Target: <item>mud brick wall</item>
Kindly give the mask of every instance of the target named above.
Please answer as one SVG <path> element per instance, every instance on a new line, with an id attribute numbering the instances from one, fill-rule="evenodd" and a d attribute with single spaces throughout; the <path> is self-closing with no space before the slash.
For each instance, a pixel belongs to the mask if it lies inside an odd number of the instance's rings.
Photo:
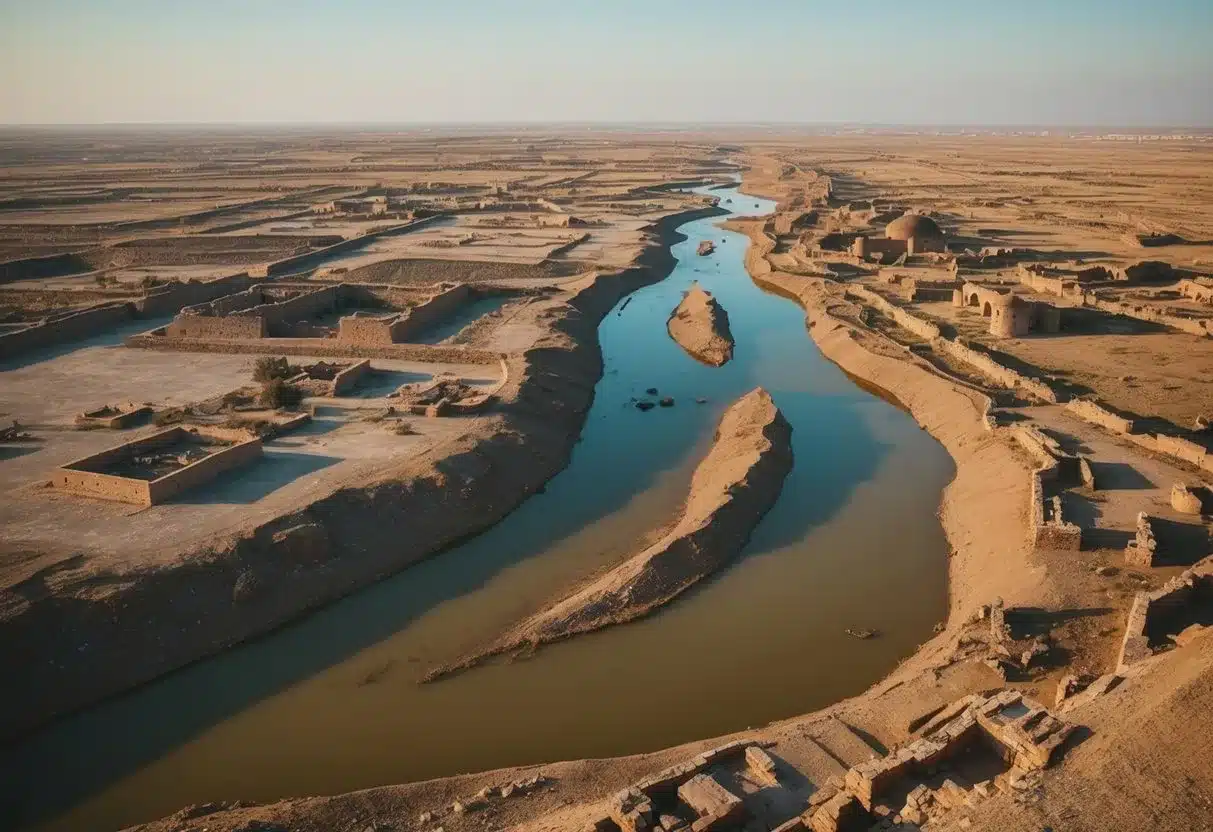
<path id="1" fill-rule="evenodd" d="M 371 232 L 359 237 L 346 240 L 318 250 L 280 260 L 265 266 L 265 275 L 270 276 L 306 271 L 315 268 L 332 256 L 360 248 L 379 238 L 416 230 L 430 224 L 439 218 L 431 217 Z"/>
<path id="2" fill-rule="evenodd" d="M 337 339 L 291 338 L 259 339 L 210 339 L 170 338 L 157 334 L 146 333 L 126 338 L 124 343 L 127 347 L 202 353 L 255 354 L 311 356 L 333 358 L 346 357 L 377 358 L 486 365 L 496 364 L 501 359 L 501 353 L 458 346 L 412 344 L 393 344 L 377 345 L 340 343 Z"/>
<path id="3" fill-rule="evenodd" d="M 240 317 L 255 315 L 265 320 L 267 334 L 271 337 L 290 337 L 290 327 L 296 322 L 309 320 L 322 314 L 334 311 L 340 303 L 343 288 L 341 284 L 334 286 L 328 286 L 279 301 L 256 306 L 238 313 Z"/>
<path id="4" fill-rule="evenodd" d="M 140 316 L 153 317 L 178 313 L 185 307 L 210 302 L 222 296 L 248 290 L 255 281 L 245 273 L 239 273 L 201 282 L 192 281 L 154 288 L 134 304 Z"/>
<path id="5" fill-rule="evenodd" d="M 215 478 L 221 473 L 246 464 L 260 457 L 262 453 L 262 443 L 260 439 L 252 439 L 219 451 L 149 483 L 151 504 L 162 503 L 183 492 Z"/>
<path id="6" fill-rule="evenodd" d="M 76 312 L 23 329 L 0 334 L 0 359 L 11 357 L 28 351 L 103 334 L 119 324 L 133 318 L 135 310 L 132 304 L 123 302 L 100 305 Z"/>
<path id="7" fill-rule="evenodd" d="M 395 342 L 393 328 L 401 316 L 394 314 L 377 316 L 365 315 L 352 315 L 342 317 L 339 322 L 337 339 L 340 343 L 353 346 L 362 345 L 389 345 Z"/>
<path id="8" fill-rule="evenodd" d="M 152 505 L 150 482 L 145 480 L 116 476 L 104 473 L 104 469 L 136 453 L 157 449 L 177 442 L 187 433 L 179 425 L 143 438 L 131 441 L 69 463 L 56 470 L 52 480 L 53 486 L 74 494 L 140 505 Z"/>
<path id="9" fill-rule="evenodd" d="M 145 506 L 152 505 L 150 482 L 142 480 L 67 468 L 60 468 L 55 473 L 52 479 L 53 486 L 68 493 L 89 497 Z"/>
<path id="10" fill-rule="evenodd" d="M 336 396 L 344 395 L 354 389 L 371 368 L 370 359 L 364 359 L 337 373 L 334 377 L 332 383 L 331 395 Z"/>
<path id="11" fill-rule="evenodd" d="M 1210 460 L 1206 448 L 1192 441 L 1178 437 L 1158 434 L 1156 438 L 1157 449 L 1161 452 L 1175 457 L 1198 467 L 1208 468 Z"/>
<path id="12" fill-rule="evenodd" d="M 166 336 L 171 338 L 186 339 L 239 339 L 264 338 L 268 333 L 265 319 L 258 316 L 235 315 L 228 317 L 217 317 L 202 315 L 183 314 L 178 316 L 165 327 Z"/>
<path id="13" fill-rule="evenodd" d="M 1118 434 L 1131 434 L 1136 430 L 1133 420 L 1122 417 L 1094 401 L 1075 399 L 1067 403 L 1066 409 L 1074 415 L 1084 420 L 1092 423 Z"/>
<path id="14" fill-rule="evenodd" d="M 426 329 L 446 319 L 471 300 L 472 294 L 471 290 L 466 284 L 458 284 L 436 294 L 408 310 L 396 323 L 392 329 L 393 340 L 397 342 L 406 342 L 418 336 Z"/>

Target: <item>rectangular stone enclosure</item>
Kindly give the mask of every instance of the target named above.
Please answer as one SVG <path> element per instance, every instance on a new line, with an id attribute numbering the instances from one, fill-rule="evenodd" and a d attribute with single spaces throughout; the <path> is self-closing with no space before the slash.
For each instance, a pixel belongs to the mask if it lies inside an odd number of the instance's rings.
<path id="1" fill-rule="evenodd" d="M 223 444 L 181 426 L 176 426 L 144 438 L 131 441 L 64 465 L 55 472 L 52 484 L 56 488 L 76 495 L 146 506 L 163 503 L 183 492 L 213 479 L 221 473 L 260 458 L 263 444 L 259 438 Z"/>

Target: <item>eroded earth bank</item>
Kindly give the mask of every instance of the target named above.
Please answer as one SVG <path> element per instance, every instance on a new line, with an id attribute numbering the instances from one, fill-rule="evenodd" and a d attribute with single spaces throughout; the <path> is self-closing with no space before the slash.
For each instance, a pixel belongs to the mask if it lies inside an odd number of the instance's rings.
<path id="1" fill-rule="evenodd" d="M 493 655 L 526 649 L 635 620 L 658 609 L 720 569 L 742 549 L 754 528 L 778 498 L 782 484 L 792 465 L 791 428 L 766 390 L 757 388 L 726 408 L 707 456 L 695 469 L 682 515 L 659 540 L 540 613 L 524 621 L 495 644 L 452 665 L 434 669 L 425 678 L 430 681 L 471 666 Z"/>

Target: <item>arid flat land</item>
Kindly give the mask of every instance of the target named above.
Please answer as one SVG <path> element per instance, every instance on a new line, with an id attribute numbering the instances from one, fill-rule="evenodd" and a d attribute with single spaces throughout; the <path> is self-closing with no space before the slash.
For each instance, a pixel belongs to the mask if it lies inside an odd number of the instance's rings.
<path id="1" fill-rule="evenodd" d="M 777 724 L 650 754 L 513 769 L 264 805 L 204 804 L 140 829 L 658 830 L 1188 830 L 1206 827 L 1213 798 L 1213 488 L 1213 139 L 1206 135 L 839 133 L 782 128 L 708 131 L 468 131 L 406 133 L 3 133 L 0 147 L 0 416 L 17 423 L 0 444 L 0 663 L 11 679 L 0 704 L 0 733 L 13 737 L 332 601 L 496 522 L 567 464 L 602 368 L 596 326 L 620 299 L 669 270 L 671 230 L 686 217 L 710 215 L 714 200 L 684 188 L 742 178 L 742 192 L 778 201 L 772 215 L 728 223 L 750 239 L 745 265 L 756 284 L 803 307 L 815 346 L 852 376 L 898 402 L 950 453 L 957 470 L 938 512 L 950 546 L 948 615 L 934 637 L 863 695 Z M 228 467 L 166 459 L 155 439 L 172 426 L 262 442 L 259 454 Z M 129 462 L 182 465 L 173 478 L 145 483 L 111 473 Z M 880 633 L 854 630 L 856 651 Z M 778 667 L 753 685 L 780 684 Z"/>

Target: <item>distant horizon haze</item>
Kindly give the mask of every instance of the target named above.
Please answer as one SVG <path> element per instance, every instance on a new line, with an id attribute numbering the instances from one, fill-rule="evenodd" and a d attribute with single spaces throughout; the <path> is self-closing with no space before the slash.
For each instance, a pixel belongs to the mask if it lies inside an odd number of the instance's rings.
<path id="1" fill-rule="evenodd" d="M 660 125 L 1078 129 L 1213 127 L 1213 3 L 1206 0 L 1023 0 L 995 3 L 984 0 L 875 0 L 863 5 L 813 0 L 609 0 L 518 0 L 514 2 L 389 0 L 218 0 L 197 4 L 144 0 L 0 0 L 0 124 L 38 126 L 311 126 Z"/>

